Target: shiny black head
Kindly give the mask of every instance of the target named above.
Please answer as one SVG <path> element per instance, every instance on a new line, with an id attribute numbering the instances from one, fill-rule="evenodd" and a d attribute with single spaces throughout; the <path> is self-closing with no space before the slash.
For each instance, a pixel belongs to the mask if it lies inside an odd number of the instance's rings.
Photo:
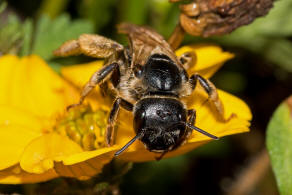
<path id="1" fill-rule="evenodd" d="M 136 104 L 134 112 L 134 128 L 137 134 L 142 133 L 140 140 L 146 145 L 148 150 L 152 151 L 161 152 L 171 150 L 172 147 L 175 146 L 185 133 L 186 129 L 185 123 L 186 121 L 186 111 L 183 106 L 181 102 L 177 100 L 169 98 L 146 98 L 141 100 Z"/>
<path id="2" fill-rule="evenodd" d="M 183 73 L 179 70 L 178 66 L 167 56 L 163 54 L 155 54 L 151 56 L 150 56 L 148 60 L 144 66 L 143 67 L 143 78 L 142 78 L 144 83 L 150 88 L 150 91 L 171 91 L 176 89 L 180 87 L 181 86 Z"/>

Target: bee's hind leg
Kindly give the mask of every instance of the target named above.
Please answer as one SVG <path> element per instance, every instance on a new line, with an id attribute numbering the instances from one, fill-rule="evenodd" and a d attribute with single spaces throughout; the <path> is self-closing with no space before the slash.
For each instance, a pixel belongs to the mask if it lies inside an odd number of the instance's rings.
<path id="1" fill-rule="evenodd" d="M 83 34 L 77 39 L 68 41 L 61 45 L 58 49 L 54 51 L 54 55 L 56 56 L 60 56 L 64 57 L 68 56 L 84 54 L 85 55 L 98 58 L 107 58 L 118 52 L 123 50 L 124 48 L 123 46 L 116 42 L 112 40 L 99 35 L 89 34 Z"/>
<path id="2" fill-rule="evenodd" d="M 215 86 L 212 82 L 207 79 L 204 78 L 198 74 L 195 74 L 190 77 L 189 81 L 193 89 L 195 89 L 197 81 L 199 81 L 199 83 L 207 93 L 209 97 L 209 98 L 214 105 L 219 115 L 221 120 L 225 121 L 229 121 L 231 118 L 235 116 L 235 114 L 233 114 L 227 119 L 225 119 L 224 114 L 224 107 L 220 99 L 219 98 L 218 93 Z"/>
<path id="3" fill-rule="evenodd" d="M 115 127 L 116 120 L 120 109 L 120 106 L 129 111 L 132 111 L 133 109 L 133 105 L 125 100 L 119 97 L 118 99 L 117 97 L 113 104 L 112 108 L 109 115 L 107 128 L 106 131 L 106 142 L 108 146 L 109 146 L 113 145 L 114 141 L 115 131 L 114 127 Z"/>
<path id="4" fill-rule="evenodd" d="M 82 90 L 79 102 L 77 104 L 73 104 L 67 107 L 67 110 L 72 109 L 70 108 L 78 106 L 82 104 L 85 98 L 94 88 L 97 84 L 99 84 L 108 76 L 119 66 L 118 63 L 113 63 L 105 66 L 101 69 L 93 74 L 90 79 L 85 85 Z"/>

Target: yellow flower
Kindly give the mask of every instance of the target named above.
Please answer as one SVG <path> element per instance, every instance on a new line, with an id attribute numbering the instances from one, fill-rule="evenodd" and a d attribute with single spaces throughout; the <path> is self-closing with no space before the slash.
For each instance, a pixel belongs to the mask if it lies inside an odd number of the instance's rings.
<path id="1" fill-rule="evenodd" d="M 104 164 L 107 164 L 113 157 L 116 147 L 106 147 L 98 145 L 101 137 L 99 134 L 103 129 L 105 125 L 106 111 L 102 108 L 98 108 L 96 103 L 97 112 L 93 112 L 90 108 L 86 106 L 76 111 L 65 113 L 65 107 L 79 100 L 79 92 L 72 86 L 58 75 L 41 59 L 37 56 L 30 56 L 19 59 L 18 57 L 8 55 L 0 58 L 0 88 L 1 92 L 0 101 L 0 155 L 2 160 L 0 162 L 0 183 L 30 183 L 44 181 L 60 176 L 76 177 L 80 179 L 86 179 L 100 172 Z M 99 120 L 98 124 L 94 123 L 93 120 Z M 93 146 L 95 150 L 89 151 Z"/>
<path id="2" fill-rule="evenodd" d="M 2 56 L 0 60 L 0 155 L 1 159 L 6 159 L 0 162 L 0 183 L 31 183 L 45 181 L 60 176 L 75 177 L 79 179 L 87 179 L 100 172 L 103 166 L 113 159 L 114 153 L 130 140 L 134 135 L 132 124 L 133 117 L 131 113 L 122 110 L 118 118 L 117 143 L 111 147 L 106 147 L 103 138 L 107 115 L 111 107 L 111 103 L 108 98 L 103 98 L 100 94 L 98 89 L 86 99 L 88 103 L 67 113 L 65 107 L 78 101 L 81 88 L 93 73 L 102 66 L 103 62 L 98 61 L 87 64 L 66 67 L 61 70 L 63 78 L 58 75 L 47 66 L 43 60 L 36 56 L 25 57 L 20 59 L 15 56 Z M 188 108 L 195 108 L 197 112 L 196 125 L 201 128 L 219 137 L 231 134 L 245 132 L 249 130 L 251 115 L 249 108 L 243 101 L 225 92 L 218 90 L 219 96 L 224 105 L 226 118 L 233 113 L 237 115 L 228 122 L 221 122 L 212 106 L 207 103 L 203 104 L 207 98 L 206 93 L 198 86 L 193 95 L 186 100 Z M 234 56 L 230 53 L 224 52 L 216 46 L 208 45 L 199 45 L 188 47 L 184 47 L 177 51 L 178 55 L 187 51 L 195 51 L 197 55 L 197 63 L 187 72 L 191 73 L 197 72 L 208 79 L 227 60 Z M 143 161 L 154 160 L 157 154 L 147 151 L 141 142 L 137 141 L 117 158 L 127 161 Z M 186 144 L 171 152 L 167 153 L 165 157 L 170 157 L 187 152 L 209 141 L 211 139 L 194 131 Z"/>

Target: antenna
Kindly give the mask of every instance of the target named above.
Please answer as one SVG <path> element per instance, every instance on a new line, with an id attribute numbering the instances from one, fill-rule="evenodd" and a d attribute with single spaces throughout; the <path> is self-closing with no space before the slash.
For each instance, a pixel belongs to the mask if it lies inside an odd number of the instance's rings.
<path id="1" fill-rule="evenodd" d="M 131 139 L 128 143 L 115 153 L 115 156 L 118 156 L 119 155 L 125 150 L 133 143 L 138 139 L 143 136 L 144 132 L 145 131 L 140 131 L 135 137 Z"/>
<path id="2" fill-rule="evenodd" d="M 218 137 L 211 134 L 197 127 L 187 123 L 185 123 L 186 126 L 203 134 L 213 139 L 218 140 L 219 138 Z"/>

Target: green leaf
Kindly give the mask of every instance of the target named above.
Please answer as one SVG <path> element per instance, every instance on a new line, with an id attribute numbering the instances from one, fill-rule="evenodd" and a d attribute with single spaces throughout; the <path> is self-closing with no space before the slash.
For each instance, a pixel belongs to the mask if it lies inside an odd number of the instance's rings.
<path id="1" fill-rule="evenodd" d="M 22 28 L 23 33 L 22 42 L 22 46 L 20 50 L 19 55 L 22 56 L 29 55 L 32 41 L 33 31 L 33 24 L 31 19 L 28 19 L 23 23 Z"/>
<path id="2" fill-rule="evenodd" d="M 283 195 L 291 195 L 292 191 L 292 131 L 292 95 L 287 100 L 278 107 L 272 117 L 268 125 L 267 134 L 267 146 L 271 160 L 273 170 L 275 174 L 280 193 Z"/>
<path id="3" fill-rule="evenodd" d="M 8 15 L 8 19 L 4 21 L 0 21 L 0 55 L 3 54 L 15 54 L 17 53 L 21 43 L 22 36 L 23 36 L 21 24 L 19 19 L 15 14 L 11 13 Z"/>
<path id="4" fill-rule="evenodd" d="M 264 49 L 263 54 L 269 61 L 279 65 L 281 68 L 289 72 L 292 72 L 292 63 L 291 65 L 292 59 L 292 54 L 291 56 L 292 50 L 292 42 L 288 40 L 284 39 L 273 39 L 275 40 L 269 42 L 271 43 Z"/>
<path id="5" fill-rule="evenodd" d="M 267 16 L 258 19 L 252 24 L 250 28 L 253 28 L 255 32 L 262 34 L 273 36 L 290 36 L 292 33 L 292 22 L 291 24 L 292 16 L 292 11 L 291 13 L 292 7 L 292 1 L 290 0 L 281 0 L 279 1 L 275 1 L 274 6 L 271 10 Z"/>
<path id="6" fill-rule="evenodd" d="M 68 40 L 78 38 L 79 35 L 83 33 L 94 33 L 94 28 L 92 23 L 86 20 L 75 20 L 71 21 L 68 15 L 64 14 L 56 18 L 57 19 L 52 20 L 47 16 L 42 16 L 37 23 L 36 27 L 35 36 L 34 42 L 32 48 L 32 53 L 40 56 L 46 60 L 50 60 L 53 56 L 52 52 L 56 49 L 63 43 Z"/>

